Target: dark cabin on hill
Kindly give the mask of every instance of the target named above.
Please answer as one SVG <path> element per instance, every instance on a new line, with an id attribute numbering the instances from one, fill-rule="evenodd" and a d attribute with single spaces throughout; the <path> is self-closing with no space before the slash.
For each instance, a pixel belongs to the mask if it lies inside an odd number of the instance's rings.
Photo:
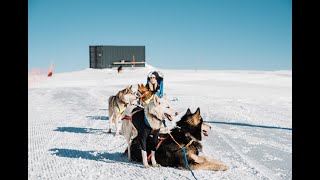
<path id="1" fill-rule="evenodd" d="M 145 46 L 89 46 L 90 60 L 90 68 L 102 69 L 105 68 L 111 68 L 115 67 L 117 68 L 121 66 L 124 67 L 145 67 Z"/>

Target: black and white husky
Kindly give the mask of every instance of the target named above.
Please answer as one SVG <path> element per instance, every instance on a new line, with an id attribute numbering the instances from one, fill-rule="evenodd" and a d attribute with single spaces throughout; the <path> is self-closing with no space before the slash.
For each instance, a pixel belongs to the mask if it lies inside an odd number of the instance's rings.
<path id="1" fill-rule="evenodd" d="M 147 157 L 146 146 L 149 146 L 151 149 L 151 158 L 152 166 L 158 166 L 158 165 L 155 159 L 155 154 L 156 146 L 158 141 L 158 137 L 161 125 L 163 120 L 167 119 L 171 121 L 173 120 L 173 116 L 175 116 L 179 113 L 172 109 L 169 103 L 166 98 L 159 98 L 156 94 L 152 99 L 145 108 L 138 107 L 133 109 L 132 114 L 130 120 L 123 120 L 122 125 L 122 134 L 125 138 L 128 144 L 128 156 L 129 162 L 131 159 L 130 147 L 131 145 L 132 139 L 137 138 L 141 149 L 141 153 L 144 167 L 150 167 L 147 161 Z M 152 136 L 152 140 L 150 144 L 147 145 L 146 142 L 147 138 L 151 135 Z"/>

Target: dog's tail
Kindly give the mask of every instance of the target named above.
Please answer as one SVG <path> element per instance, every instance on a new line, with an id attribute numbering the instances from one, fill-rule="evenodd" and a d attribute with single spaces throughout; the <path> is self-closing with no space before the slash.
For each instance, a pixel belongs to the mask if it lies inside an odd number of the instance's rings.
<path id="1" fill-rule="evenodd" d="M 114 104 L 116 97 L 117 96 L 110 96 L 108 100 L 108 107 L 109 119 L 111 119 L 111 118 L 114 113 Z"/>

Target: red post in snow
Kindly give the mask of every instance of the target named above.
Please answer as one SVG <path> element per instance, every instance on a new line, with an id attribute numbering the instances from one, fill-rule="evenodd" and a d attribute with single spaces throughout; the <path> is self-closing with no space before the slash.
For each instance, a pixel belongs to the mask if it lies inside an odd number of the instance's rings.
<path id="1" fill-rule="evenodd" d="M 49 77 L 51 77 L 53 74 L 53 65 L 51 64 L 49 69 L 48 76 Z"/>

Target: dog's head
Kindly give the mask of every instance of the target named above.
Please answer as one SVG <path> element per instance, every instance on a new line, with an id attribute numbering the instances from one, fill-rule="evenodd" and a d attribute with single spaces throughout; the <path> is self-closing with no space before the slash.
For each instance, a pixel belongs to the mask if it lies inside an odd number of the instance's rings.
<path id="1" fill-rule="evenodd" d="M 137 100 L 137 96 L 136 95 L 133 91 L 132 89 L 132 85 L 129 86 L 122 90 L 117 94 L 120 99 L 124 102 L 128 104 L 130 104 L 135 101 Z"/>
<path id="2" fill-rule="evenodd" d="M 143 98 L 143 100 L 145 100 L 151 98 L 152 94 L 150 90 L 145 86 L 142 84 L 138 84 L 138 88 L 137 95 L 139 98 Z"/>
<path id="3" fill-rule="evenodd" d="M 144 93 L 148 91 L 148 88 L 142 84 L 138 84 L 138 91 L 139 95 L 143 95 Z"/>
<path id="4" fill-rule="evenodd" d="M 192 113 L 189 108 L 184 116 L 182 116 L 181 120 L 176 123 L 182 130 L 187 132 L 199 141 L 203 140 L 202 139 L 202 135 L 207 136 L 208 136 L 208 132 L 211 128 L 208 124 L 204 123 L 202 118 L 200 114 L 200 108 L 198 107 L 195 113 Z"/>
<path id="5" fill-rule="evenodd" d="M 173 116 L 175 116 L 179 114 L 174 110 L 172 108 L 169 102 L 167 101 L 166 96 L 162 98 L 160 98 L 156 95 L 154 95 L 152 99 L 149 103 L 146 108 L 148 108 L 148 112 L 152 115 L 157 117 L 158 119 L 162 120 L 167 119 L 171 121 L 173 120 Z"/>

